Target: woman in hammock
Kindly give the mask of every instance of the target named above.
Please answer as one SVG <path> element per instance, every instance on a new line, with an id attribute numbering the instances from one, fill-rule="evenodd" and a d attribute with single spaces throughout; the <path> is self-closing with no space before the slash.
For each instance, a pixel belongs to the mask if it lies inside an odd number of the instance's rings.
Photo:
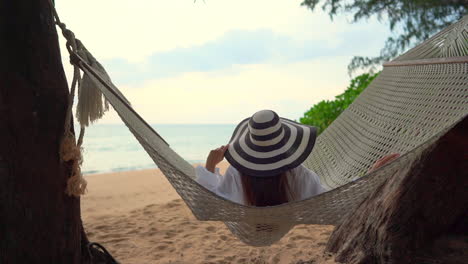
<path id="1" fill-rule="evenodd" d="M 199 165 L 196 169 L 198 182 L 213 192 L 225 198 L 240 204 L 255 206 L 270 206 L 277 205 L 291 201 L 302 200 L 327 191 L 322 185 L 318 176 L 312 171 L 300 164 L 308 157 L 314 147 L 317 131 L 315 127 L 304 125 L 278 116 L 273 110 L 263 110 L 255 113 L 251 118 L 244 119 L 235 129 L 229 144 L 211 151 L 208 156 L 205 167 Z M 392 154 L 384 157 L 376 162 L 369 171 L 373 171 L 399 156 L 399 154 Z M 220 175 L 219 170 L 216 166 L 225 157 L 230 164 L 224 176 Z"/>

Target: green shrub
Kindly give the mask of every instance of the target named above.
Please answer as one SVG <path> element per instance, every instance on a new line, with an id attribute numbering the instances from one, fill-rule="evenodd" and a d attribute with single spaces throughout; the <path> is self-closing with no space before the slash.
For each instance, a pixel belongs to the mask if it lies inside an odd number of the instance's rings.
<path id="1" fill-rule="evenodd" d="M 376 78 L 379 73 L 373 74 L 366 73 L 356 77 L 352 79 L 350 84 L 345 91 L 345 92 L 335 97 L 335 100 L 330 101 L 326 100 L 320 102 L 316 104 L 299 119 L 301 123 L 318 127 L 318 132 L 319 134 L 325 130 L 358 96 L 372 81 L 372 80 Z"/>

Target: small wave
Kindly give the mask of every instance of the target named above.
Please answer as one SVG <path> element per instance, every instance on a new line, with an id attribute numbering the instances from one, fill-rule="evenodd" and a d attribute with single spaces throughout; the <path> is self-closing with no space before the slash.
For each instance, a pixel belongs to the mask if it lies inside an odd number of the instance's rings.
<path id="1" fill-rule="evenodd" d="M 135 166 L 121 167 L 111 168 L 107 170 L 91 170 L 83 171 L 82 173 L 85 175 L 103 173 L 110 173 L 114 172 L 131 171 L 136 170 L 149 169 L 156 168 L 158 167 L 154 164 L 147 164 L 149 165 Z"/>
<path id="2" fill-rule="evenodd" d="M 112 167 L 111 172 L 130 171 L 135 170 L 148 169 L 152 168 L 156 168 L 158 167 L 154 164 L 150 164 L 152 165 L 133 166 L 123 167 L 119 167 L 113 168 Z"/>
<path id="3" fill-rule="evenodd" d="M 92 174 L 100 173 L 102 171 L 96 170 L 90 170 L 86 171 L 83 171 L 82 173 L 83 175 Z"/>

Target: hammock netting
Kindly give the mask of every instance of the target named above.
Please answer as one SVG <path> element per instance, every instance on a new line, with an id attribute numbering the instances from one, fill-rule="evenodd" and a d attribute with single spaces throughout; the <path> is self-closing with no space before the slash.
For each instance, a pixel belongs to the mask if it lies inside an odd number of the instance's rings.
<path id="1" fill-rule="evenodd" d="M 271 207 L 253 207 L 237 204 L 216 195 L 196 182 L 194 168 L 169 147 L 167 143 L 141 118 L 115 86 L 100 72 L 99 68 L 93 68 L 79 58 L 75 60 L 77 65 L 95 81 L 105 85 L 97 85 L 108 101 L 185 202 L 198 220 L 223 221 L 232 232 L 242 241 L 253 246 L 262 246 L 269 245 L 279 240 L 293 227 L 298 224 L 337 224 L 384 181 L 396 174 L 404 174 L 434 142 L 466 116 L 468 111 L 468 15 L 459 21 L 392 61 L 385 64 L 382 72 L 369 86 L 318 138 L 315 148 L 304 164 L 319 175 L 329 191 L 320 195 L 304 200 Z M 369 167 L 378 159 L 389 153 L 401 153 L 400 158 L 368 175 L 364 175 Z"/>

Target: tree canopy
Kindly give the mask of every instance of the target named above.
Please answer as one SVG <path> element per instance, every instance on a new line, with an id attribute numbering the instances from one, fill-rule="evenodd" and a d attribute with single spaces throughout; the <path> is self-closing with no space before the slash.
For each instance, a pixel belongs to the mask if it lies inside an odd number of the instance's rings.
<path id="1" fill-rule="evenodd" d="M 372 74 L 366 73 L 358 76 L 351 80 L 350 84 L 345 91 L 345 92 L 335 97 L 335 100 L 330 101 L 326 100 L 320 102 L 311 107 L 311 109 L 305 113 L 303 117 L 299 118 L 301 123 L 311 125 L 317 127 L 319 133 L 323 132 L 345 109 L 349 106 L 370 83 L 376 78 L 378 74 Z"/>
<path id="2" fill-rule="evenodd" d="M 376 16 L 380 22 L 388 19 L 390 29 L 393 33 L 386 41 L 385 45 L 378 56 L 372 57 L 355 56 L 348 66 L 349 73 L 359 68 L 370 68 L 372 71 L 378 65 L 395 57 L 415 44 L 420 42 L 428 38 L 435 33 L 458 20 L 468 12 L 468 0 L 358 0 L 303 0 L 302 5 L 314 10 L 320 2 L 323 2 L 322 9 L 328 13 L 331 19 L 342 13 L 352 13 L 354 22 Z"/>

